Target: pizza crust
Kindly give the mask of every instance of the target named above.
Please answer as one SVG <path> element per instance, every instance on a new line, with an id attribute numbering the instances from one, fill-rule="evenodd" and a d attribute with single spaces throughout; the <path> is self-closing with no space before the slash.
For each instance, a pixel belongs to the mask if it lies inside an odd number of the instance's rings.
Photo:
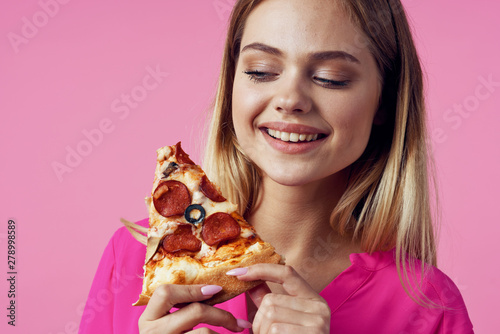
<path id="1" fill-rule="evenodd" d="M 214 305 L 228 300 L 262 283 L 262 281 L 249 281 L 251 282 L 241 281 L 237 277 L 225 275 L 228 271 L 237 268 L 247 267 L 259 263 L 283 263 L 282 258 L 279 254 L 275 253 L 274 249 L 269 243 L 262 243 L 259 252 L 244 255 L 239 258 L 231 259 L 221 263 L 213 267 L 199 267 L 197 271 L 197 275 L 192 279 L 180 270 L 174 271 L 171 276 L 171 284 L 206 284 L 223 286 L 223 290 L 212 297 L 201 302 L 210 305 Z M 144 287 L 146 294 L 142 293 L 134 306 L 145 305 L 149 302 L 150 297 L 156 288 L 163 283 L 157 282 L 158 284 L 153 283 Z M 184 270 L 186 262 L 191 262 L 192 258 L 187 256 L 185 257 L 178 257 L 178 263 L 184 263 Z M 171 266 L 175 268 L 175 261 Z"/>

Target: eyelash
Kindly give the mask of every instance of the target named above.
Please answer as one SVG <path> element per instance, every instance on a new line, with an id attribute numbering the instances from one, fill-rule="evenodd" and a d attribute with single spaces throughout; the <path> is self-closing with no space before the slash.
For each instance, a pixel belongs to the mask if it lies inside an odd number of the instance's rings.
<path id="1" fill-rule="evenodd" d="M 271 73 L 258 71 L 244 71 L 244 73 L 248 75 L 250 80 L 255 82 L 256 83 L 271 81 L 274 77 L 275 75 Z"/>
<path id="2" fill-rule="evenodd" d="M 349 80 L 345 80 L 341 81 L 325 79 L 324 78 L 314 77 L 315 80 L 320 83 L 321 86 L 327 88 L 336 89 L 340 89 L 348 86 L 350 82 Z"/>
<path id="3" fill-rule="evenodd" d="M 313 79 L 320 84 L 321 87 L 332 89 L 340 89 L 348 86 L 350 82 L 349 80 L 339 81 L 326 79 L 314 76 Z M 271 81 L 278 75 L 271 73 L 267 72 L 255 71 L 244 71 L 244 73 L 248 75 L 250 80 L 258 83 Z"/>

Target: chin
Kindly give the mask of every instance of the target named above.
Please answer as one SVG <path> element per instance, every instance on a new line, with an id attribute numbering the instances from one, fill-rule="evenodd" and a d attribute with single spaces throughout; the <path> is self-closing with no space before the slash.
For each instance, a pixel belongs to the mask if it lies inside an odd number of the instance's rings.
<path id="1" fill-rule="evenodd" d="M 333 182 L 345 181 L 349 175 L 348 168 L 342 168 L 339 166 L 332 166 L 326 169 L 324 160 L 321 164 L 316 164 L 312 161 L 308 161 L 307 163 L 293 163 L 293 165 L 287 164 L 273 164 L 265 166 L 265 168 L 260 167 L 263 177 L 265 177 L 280 185 L 293 187 L 309 185 L 320 182 L 322 184 Z"/>
<path id="2" fill-rule="evenodd" d="M 276 183 L 283 186 L 291 186 L 289 187 L 296 186 L 300 186 L 309 183 L 310 181 L 305 180 L 302 178 L 294 178 L 287 175 L 267 175 L 267 177 Z"/>
<path id="3" fill-rule="evenodd" d="M 323 179 L 323 177 L 315 171 L 312 172 L 298 166 L 296 168 L 292 168 L 284 169 L 276 168 L 268 170 L 263 170 L 264 176 L 268 178 L 278 184 L 285 186 L 301 186 Z"/>

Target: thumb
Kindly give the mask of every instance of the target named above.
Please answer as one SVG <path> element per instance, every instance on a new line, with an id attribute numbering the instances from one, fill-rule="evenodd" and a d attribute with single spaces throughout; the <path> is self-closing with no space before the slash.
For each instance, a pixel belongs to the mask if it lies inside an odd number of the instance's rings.
<path id="1" fill-rule="evenodd" d="M 266 283 L 263 283 L 253 288 L 248 291 L 248 293 L 250 297 L 256 306 L 259 308 L 262 301 L 265 295 L 266 295 L 272 292 Z"/>
<path id="2" fill-rule="evenodd" d="M 169 313 L 170 309 L 175 305 L 183 303 L 188 303 L 201 301 L 209 298 L 222 289 L 220 286 L 210 285 L 186 285 L 164 284 L 156 288 L 141 317 L 146 321 L 150 321 L 158 319 Z"/>

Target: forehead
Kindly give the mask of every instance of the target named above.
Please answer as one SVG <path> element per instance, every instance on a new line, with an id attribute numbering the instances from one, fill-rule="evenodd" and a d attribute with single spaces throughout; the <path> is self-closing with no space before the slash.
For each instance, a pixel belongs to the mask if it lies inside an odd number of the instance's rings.
<path id="1" fill-rule="evenodd" d="M 242 45 L 257 42 L 267 44 L 293 54 L 317 52 L 335 49 L 352 53 L 357 57 L 363 58 L 363 53 L 368 53 L 369 51 L 366 45 L 359 42 L 364 39 L 364 34 L 350 18 L 349 14 L 340 1 L 334 0 L 263 0 L 250 14 L 246 22 L 242 39 Z"/>

